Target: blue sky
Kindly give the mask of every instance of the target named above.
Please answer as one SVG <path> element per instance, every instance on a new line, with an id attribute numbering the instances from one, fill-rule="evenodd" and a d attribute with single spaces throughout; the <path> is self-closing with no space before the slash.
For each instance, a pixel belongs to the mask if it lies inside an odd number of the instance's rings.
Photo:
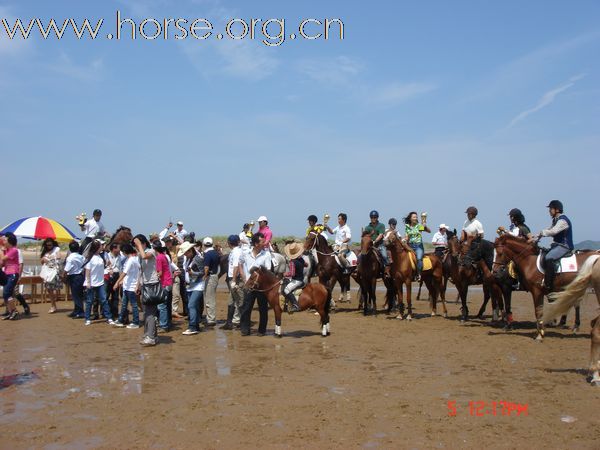
<path id="1" fill-rule="evenodd" d="M 237 233 L 242 223 L 265 213 L 276 235 L 303 234 L 307 215 L 346 212 L 355 233 L 368 222 L 368 211 L 378 209 L 385 222 L 413 210 L 429 212 L 430 223 L 461 227 L 467 205 L 477 205 L 489 238 L 497 225 L 507 225 L 507 210 L 521 207 L 532 229 L 538 230 L 550 222 L 545 205 L 553 198 L 561 199 L 574 223 L 576 241 L 599 238 L 600 214 L 595 202 L 600 183 L 597 173 L 600 160 L 600 3 L 593 1 L 459 1 L 455 2 L 245 1 L 141 1 L 93 2 L 0 1 L 0 17 L 13 24 L 16 19 L 105 19 L 100 38 L 78 40 L 71 34 L 59 41 L 34 34 L 27 40 L 9 40 L 0 25 L 0 138 L 4 198 L 0 219 L 3 224 L 28 215 L 44 215 L 74 226 L 74 215 L 100 207 L 109 230 L 122 223 L 144 233 L 158 230 L 170 218 L 182 221 L 199 235 Z M 280 47 L 266 47 L 257 40 L 108 40 L 104 36 L 113 30 L 117 10 L 140 23 L 145 18 L 208 18 L 220 32 L 229 18 L 285 18 L 288 36 L 303 18 L 341 18 L 345 26 L 345 40 L 287 40 Z"/>

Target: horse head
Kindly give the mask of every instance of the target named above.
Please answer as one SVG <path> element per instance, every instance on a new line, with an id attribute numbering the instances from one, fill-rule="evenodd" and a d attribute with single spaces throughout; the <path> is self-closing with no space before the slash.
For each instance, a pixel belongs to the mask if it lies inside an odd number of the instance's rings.
<path id="1" fill-rule="evenodd" d="M 361 239 L 360 252 L 361 255 L 365 255 L 370 252 L 373 248 L 373 241 L 369 232 L 363 231 Z"/>
<path id="2" fill-rule="evenodd" d="M 111 238 L 110 243 L 115 243 L 121 245 L 125 243 L 131 243 L 134 237 L 130 228 L 121 225 L 116 231 Z"/>
<path id="3" fill-rule="evenodd" d="M 262 267 L 257 267 L 259 268 L 252 269 L 249 277 L 245 284 L 245 288 L 249 290 L 255 290 L 260 288 L 260 277 L 261 273 L 264 273 L 265 269 Z"/>
<path id="4" fill-rule="evenodd" d="M 460 251 L 460 243 L 457 237 L 457 233 L 455 228 L 453 231 L 447 230 L 447 235 L 448 249 L 451 256 L 455 258 L 458 258 Z"/>

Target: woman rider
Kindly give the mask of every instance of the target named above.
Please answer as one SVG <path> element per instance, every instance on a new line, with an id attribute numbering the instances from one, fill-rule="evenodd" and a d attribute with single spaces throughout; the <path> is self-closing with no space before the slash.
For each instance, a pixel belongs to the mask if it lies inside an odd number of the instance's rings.
<path id="1" fill-rule="evenodd" d="M 430 233 L 431 231 L 426 224 L 419 224 L 417 212 L 412 211 L 408 214 L 404 220 L 405 222 L 405 232 L 407 241 L 410 247 L 412 248 L 416 255 L 417 261 L 417 281 L 420 281 L 423 264 L 424 249 L 422 241 L 422 232 L 424 231 Z"/>

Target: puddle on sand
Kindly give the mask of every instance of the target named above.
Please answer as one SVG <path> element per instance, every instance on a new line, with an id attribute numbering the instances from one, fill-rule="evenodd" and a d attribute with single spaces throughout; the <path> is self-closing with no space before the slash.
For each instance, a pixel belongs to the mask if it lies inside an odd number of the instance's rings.
<path id="1" fill-rule="evenodd" d="M 226 356 L 224 355 L 220 355 L 215 358 L 216 371 L 219 376 L 229 376 L 231 373 L 231 368 Z M 216 342 L 217 349 L 220 351 L 224 351 L 228 350 L 228 341 L 227 336 L 221 329 L 215 330 Z"/>
<path id="2" fill-rule="evenodd" d="M 39 376 L 33 372 L 25 372 L 27 373 L 16 374 L 4 376 L 0 378 L 0 390 L 7 388 L 13 385 L 20 385 L 39 379 Z"/>
<path id="3" fill-rule="evenodd" d="M 91 449 L 99 447 L 105 440 L 101 437 L 97 436 L 94 436 L 83 439 L 79 439 L 75 442 L 64 444 L 52 443 L 54 444 L 49 444 L 44 447 L 43 446 L 44 450 L 70 450 Z"/>

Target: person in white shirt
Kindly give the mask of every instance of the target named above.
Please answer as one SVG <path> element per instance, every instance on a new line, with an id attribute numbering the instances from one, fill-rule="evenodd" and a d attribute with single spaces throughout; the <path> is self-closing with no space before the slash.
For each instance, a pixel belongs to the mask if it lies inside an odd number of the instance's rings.
<path id="1" fill-rule="evenodd" d="M 228 267 L 227 280 L 230 292 L 230 297 L 228 307 L 227 322 L 220 328 L 224 330 L 232 330 L 235 326 L 239 326 L 240 320 L 240 310 L 242 306 L 244 295 L 244 282 L 245 278 L 243 274 L 243 259 L 244 251 L 241 246 L 239 236 L 233 235 L 228 236 L 228 244 L 231 251 L 228 256 Z"/>
<path id="2" fill-rule="evenodd" d="M 111 311 L 112 317 L 118 317 L 120 300 L 120 289 L 113 289 L 119 278 L 120 273 L 122 269 L 124 257 L 121 253 L 119 244 L 113 243 L 109 246 L 109 251 L 104 254 L 105 262 L 105 275 L 109 276 L 106 283 L 107 297 Z"/>
<path id="3" fill-rule="evenodd" d="M 85 236 L 84 240 L 80 244 L 80 253 L 87 257 L 85 254 L 87 248 L 91 243 L 94 239 L 98 239 L 102 238 L 106 235 L 106 231 L 103 224 L 100 220 L 102 216 L 102 211 L 99 209 L 95 209 L 93 212 L 93 218 L 85 220 L 79 224 L 81 230 Z"/>
<path id="4" fill-rule="evenodd" d="M 268 319 L 268 303 L 266 297 L 263 292 L 248 290 L 245 295 L 241 310 L 240 330 L 242 336 L 246 336 L 250 335 L 251 314 L 255 301 L 258 301 L 259 311 L 259 318 L 258 335 L 265 335 Z M 272 266 L 271 254 L 266 248 L 268 245 L 262 232 L 257 232 L 251 239 L 252 250 L 243 255 L 243 267 L 245 280 L 247 281 L 253 271 L 262 267 L 270 270 Z"/>
<path id="5" fill-rule="evenodd" d="M 434 251 L 437 256 L 442 257 L 447 248 L 448 244 L 448 240 L 447 231 L 449 229 L 446 225 L 442 223 L 439 227 L 437 232 L 433 235 L 432 242 L 434 247 Z"/>
<path id="6" fill-rule="evenodd" d="M 483 238 L 484 234 L 483 226 L 480 221 L 476 218 L 478 214 L 477 208 L 471 205 L 466 211 L 467 216 L 467 220 L 464 222 L 462 232 L 462 240 L 465 240 L 467 236 L 473 236 Z"/>
<path id="7" fill-rule="evenodd" d="M 246 252 L 250 251 L 250 239 L 252 234 L 251 230 L 251 226 L 248 222 L 243 225 L 243 230 L 238 235 L 242 250 Z"/>
<path id="8" fill-rule="evenodd" d="M 75 319 L 84 318 L 85 313 L 84 308 L 84 271 L 83 267 L 85 260 L 83 256 L 79 254 L 80 245 L 76 241 L 72 241 L 69 245 L 70 254 L 67 256 L 64 269 L 67 280 L 69 284 L 74 305 L 73 312 L 68 316 Z"/>
<path id="9" fill-rule="evenodd" d="M 128 313 L 128 304 L 130 304 L 132 309 L 132 322 L 127 325 L 127 329 L 136 329 L 140 327 L 139 322 L 139 312 L 136 293 L 138 286 L 140 273 L 141 269 L 137 253 L 131 244 L 125 243 L 122 247 L 122 251 L 126 257 L 122 270 L 116 283 L 113 289 L 117 290 L 122 287 L 123 294 L 118 321 L 114 324 L 118 327 L 124 327 L 125 317 Z"/>
<path id="10" fill-rule="evenodd" d="M 98 298 L 103 311 L 103 314 L 110 326 L 115 324 L 112 317 L 106 296 L 106 292 L 104 284 L 104 261 L 100 254 L 102 250 L 102 245 L 100 241 L 94 240 L 89 247 L 89 256 L 84 265 L 85 269 L 85 280 L 84 285 L 87 291 L 85 314 L 85 325 L 91 325 L 91 310 L 94 297 Z"/>
<path id="11" fill-rule="evenodd" d="M 338 226 L 332 230 L 327 224 L 326 230 L 335 236 L 334 250 L 337 254 L 343 266 L 347 266 L 348 264 L 346 257 L 349 251 L 349 245 L 351 238 L 351 230 L 347 223 L 347 214 L 343 213 L 338 213 Z"/>

